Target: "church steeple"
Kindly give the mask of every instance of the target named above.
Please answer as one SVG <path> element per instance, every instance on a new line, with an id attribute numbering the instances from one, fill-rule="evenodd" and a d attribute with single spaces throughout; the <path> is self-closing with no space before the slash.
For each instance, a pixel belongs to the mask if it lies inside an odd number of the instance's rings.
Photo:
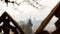
<path id="1" fill-rule="evenodd" d="M 31 15 L 31 11 L 30 13 L 30 17 L 27 24 L 31 27 L 33 24 L 32 25 Z"/>

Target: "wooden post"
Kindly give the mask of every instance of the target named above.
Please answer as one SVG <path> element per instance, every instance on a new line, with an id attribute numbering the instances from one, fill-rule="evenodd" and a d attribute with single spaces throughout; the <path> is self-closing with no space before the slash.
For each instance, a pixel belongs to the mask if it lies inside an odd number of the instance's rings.
<path id="1" fill-rule="evenodd" d="M 37 30 L 36 30 L 35 34 L 39 34 L 46 26 L 49 22 L 53 16 L 56 10 L 60 5 L 60 2 L 58 2 L 58 4 L 53 8 L 51 12 L 41 24 Z"/>

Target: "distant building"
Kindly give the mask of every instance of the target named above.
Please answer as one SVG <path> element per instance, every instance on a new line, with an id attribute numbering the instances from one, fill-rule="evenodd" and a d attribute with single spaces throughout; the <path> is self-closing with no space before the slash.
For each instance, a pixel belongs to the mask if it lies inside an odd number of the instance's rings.
<path id="1" fill-rule="evenodd" d="M 33 25 L 31 20 L 30 18 L 27 24 L 25 24 L 21 23 L 24 25 L 21 25 L 23 30 L 26 34 L 33 34 L 32 25 Z"/>

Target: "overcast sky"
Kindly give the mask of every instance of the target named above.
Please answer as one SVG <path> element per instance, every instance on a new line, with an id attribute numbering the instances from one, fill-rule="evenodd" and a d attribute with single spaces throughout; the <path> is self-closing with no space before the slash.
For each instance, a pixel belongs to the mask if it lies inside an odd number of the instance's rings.
<path id="1" fill-rule="evenodd" d="M 3 2 L 0 2 L 0 14 L 3 13 L 4 11 L 7 11 L 10 14 L 17 19 L 16 20 L 26 20 L 26 19 L 30 18 L 31 15 L 31 18 L 33 20 L 34 17 L 36 20 L 43 20 L 50 13 L 54 6 L 58 3 L 59 0 L 37 0 L 38 3 L 41 4 L 42 6 L 41 6 L 42 9 L 40 9 L 39 10 L 33 7 L 32 5 L 28 4 L 27 2 L 23 2 L 23 3 L 21 3 L 21 5 L 17 6 L 17 4 L 14 4 L 14 7 L 12 3 L 10 3 L 8 4 L 8 7 L 6 6 L 6 3 Z M 22 2 L 23 0 L 20 1 L 20 2 Z M 17 8 L 15 9 L 15 7 Z M 19 1 L 19 0 L 16 0 Z M 18 9 L 16 10 L 16 9 Z M 17 17 L 17 16 L 19 16 Z M 38 16 L 38 17 L 37 17 Z M 20 18 L 20 19 L 19 19 Z"/>

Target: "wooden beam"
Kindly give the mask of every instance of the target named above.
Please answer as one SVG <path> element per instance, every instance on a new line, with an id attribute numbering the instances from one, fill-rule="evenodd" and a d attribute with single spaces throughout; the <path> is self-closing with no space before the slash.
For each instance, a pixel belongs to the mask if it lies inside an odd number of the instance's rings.
<path id="1" fill-rule="evenodd" d="M 53 8 L 51 12 L 44 20 L 36 31 L 35 34 L 39 34 L 42 30 L 43 32 L 43 30 L 49 22 L 53 16 L 56 10 L 60 5 L 60 2 L 58 2 L 58 4 Z"/>

